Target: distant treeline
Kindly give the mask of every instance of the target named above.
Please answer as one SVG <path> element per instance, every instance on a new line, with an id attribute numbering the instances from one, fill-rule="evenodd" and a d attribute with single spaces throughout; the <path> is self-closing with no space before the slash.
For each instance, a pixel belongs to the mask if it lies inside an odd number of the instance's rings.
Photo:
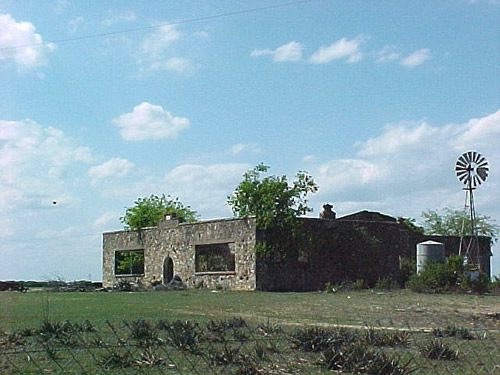
<path id="1" fill-rule="evenodd" d="M 74 281 L 68 282 L 60 280 L 50 280 L 46 281 L 0 281 L 0 291 L 6 291 L 11 290 L 16 291 L 24 291 L 30 288 L 47 288 L 52 289 L 57 288 L 75 290 L 75 291 L 82 290 L 90 290 L 102 287 L 102 282 L 96 282 L 85 280 Z"/>

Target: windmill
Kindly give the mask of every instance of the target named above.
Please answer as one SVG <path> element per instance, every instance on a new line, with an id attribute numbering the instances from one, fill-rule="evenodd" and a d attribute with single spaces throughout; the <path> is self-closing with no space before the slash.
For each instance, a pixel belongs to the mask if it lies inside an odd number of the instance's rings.
<path id="1" fill-rule="evenodd" d="M 477 249 L 476 253 L 479 257 L 479 245 L 477 236 L 475 207 L 474 198 L 474 190 L 484 182 L 486 181 L 489 171 L 489 167 L 486 158 L 479 153 L 474 151 L 469 151 L 462 154 L 457 160 L 455 169 L 458 180 L 465 185 L 464 189 L 466 193 L 464 210 L 467 211 L 470 218 L 470 230 L 471 236 L 466 248 L 464 257 L 467 263 L 471 261 L 470 259 L 474 245 L 476 245 Z M 465 220 L 463 221 L 459 253 L 459 255 L 462 255 L 462 245 L 464 241 L 465 225 Z"/>

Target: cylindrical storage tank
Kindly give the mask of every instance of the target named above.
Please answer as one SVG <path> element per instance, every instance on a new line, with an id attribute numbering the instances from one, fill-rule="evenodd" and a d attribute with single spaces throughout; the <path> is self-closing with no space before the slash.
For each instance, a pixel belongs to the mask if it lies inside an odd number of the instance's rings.
<path id="1" fill-rule="evenodd" d="M 444 262 L 445 258 L 444 248 L 444 244 L 438 242 L 432 241 L 427 241 L 417 244 L 417 274 L 423 269 L 425 264 L 430 261 L 437 262 Z"/>

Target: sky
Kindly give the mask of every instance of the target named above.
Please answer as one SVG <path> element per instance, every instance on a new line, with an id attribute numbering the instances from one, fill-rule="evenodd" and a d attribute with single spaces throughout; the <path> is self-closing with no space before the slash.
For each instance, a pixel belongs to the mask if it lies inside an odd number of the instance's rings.
<path id="1" fill-rule="evenodd" d="M 323 203 L 332 203 L 338 217 L 365 209 L 390 215 L 417 218 L 427 209 L 464 208 L 465 193 L 455 174 L 455 161 L 464 151 L 475 150 L 489 159 L 489 179 L 475 191 L 476 211 L 500 223 L 500 63 L 500 0 L 385 1 L 295 0 L 144 1 L 0 0 L 0 279 L 101 279 L 102 232 L 123 229 L 120 218 L 137 198 L 157 194 L 171 195 L 198 212 L 202 220 L 233 216 L 226 201 L 248 169 L 262 162 L 270 166 L 270 174 L 293 176 L 299 171 L 308 171 L 319 185 L 319 191 L 308 199 L 316 217 Z M 494 245 L 493 273 L 500 274 L 500 246 Z"/>

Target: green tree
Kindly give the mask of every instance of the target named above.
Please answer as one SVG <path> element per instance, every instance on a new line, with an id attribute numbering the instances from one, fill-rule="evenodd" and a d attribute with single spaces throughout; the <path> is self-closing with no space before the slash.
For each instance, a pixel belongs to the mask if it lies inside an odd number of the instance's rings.
<path id="1" fill-rule="evenodd" d="M 297 173 L 293 182 L 289 183 L 286 176 L 277 176 L 273 175 L 262 177 L 261 174 L 266 173 L 270 167 L 262 163 L 243 174 L 243 180 L 236 188 L 232 195 L 229 196 L 227 201 L 236 216 L 241 217 L 252 215 L 256 215 L 257 225 L 260 229 L 269 229 L 277 227 L 286 227 L 290 226 L 296 217 L 312 211 L 307 205 L 306 197 L 308 193 L 313 193 L 318 190 L 318 186 L 307 172 L 301 171 Z"/>
<path id="2" fill-rule="evenodd" d="M 423 220 L 423 227 L 426 234 L 447 235 L 453 235 L 457 236 L 464 235 L 471 235 L 472 231 L 471 220 L 469 214 L 463 210 L 447 208 L 440 211 L 436 210 L 429 210 L 422 212 L 421 216 Z M 500 227 L 494 223 L 496 221 L 488 216 L 480 215 L 476 215 L 475 226 L 478 235 L 490 237 L 492 242 L 496 242 L 499 232 Z"/>
<path id="3" fill-rule="evenodd" d="M 162 196 L 152 195 L 150 197 L 140 198 L 134 202 L 134 206 L 126 208 L 126 211 L 124 216 L 120 218 L 121 222 L 125 224 L 125 229 L 137 230 L 146 227 L 157 226 L 159 221 L 167 214 L 175 214 L 179 222 L 193 222 L 197 220 L 197 216 L 196 211 L 191 210 L 190 206 L 184 206 L 182 202 L 180 202 L 178 198 L 173 199 L 169 196 L 161 195 Z"/>

